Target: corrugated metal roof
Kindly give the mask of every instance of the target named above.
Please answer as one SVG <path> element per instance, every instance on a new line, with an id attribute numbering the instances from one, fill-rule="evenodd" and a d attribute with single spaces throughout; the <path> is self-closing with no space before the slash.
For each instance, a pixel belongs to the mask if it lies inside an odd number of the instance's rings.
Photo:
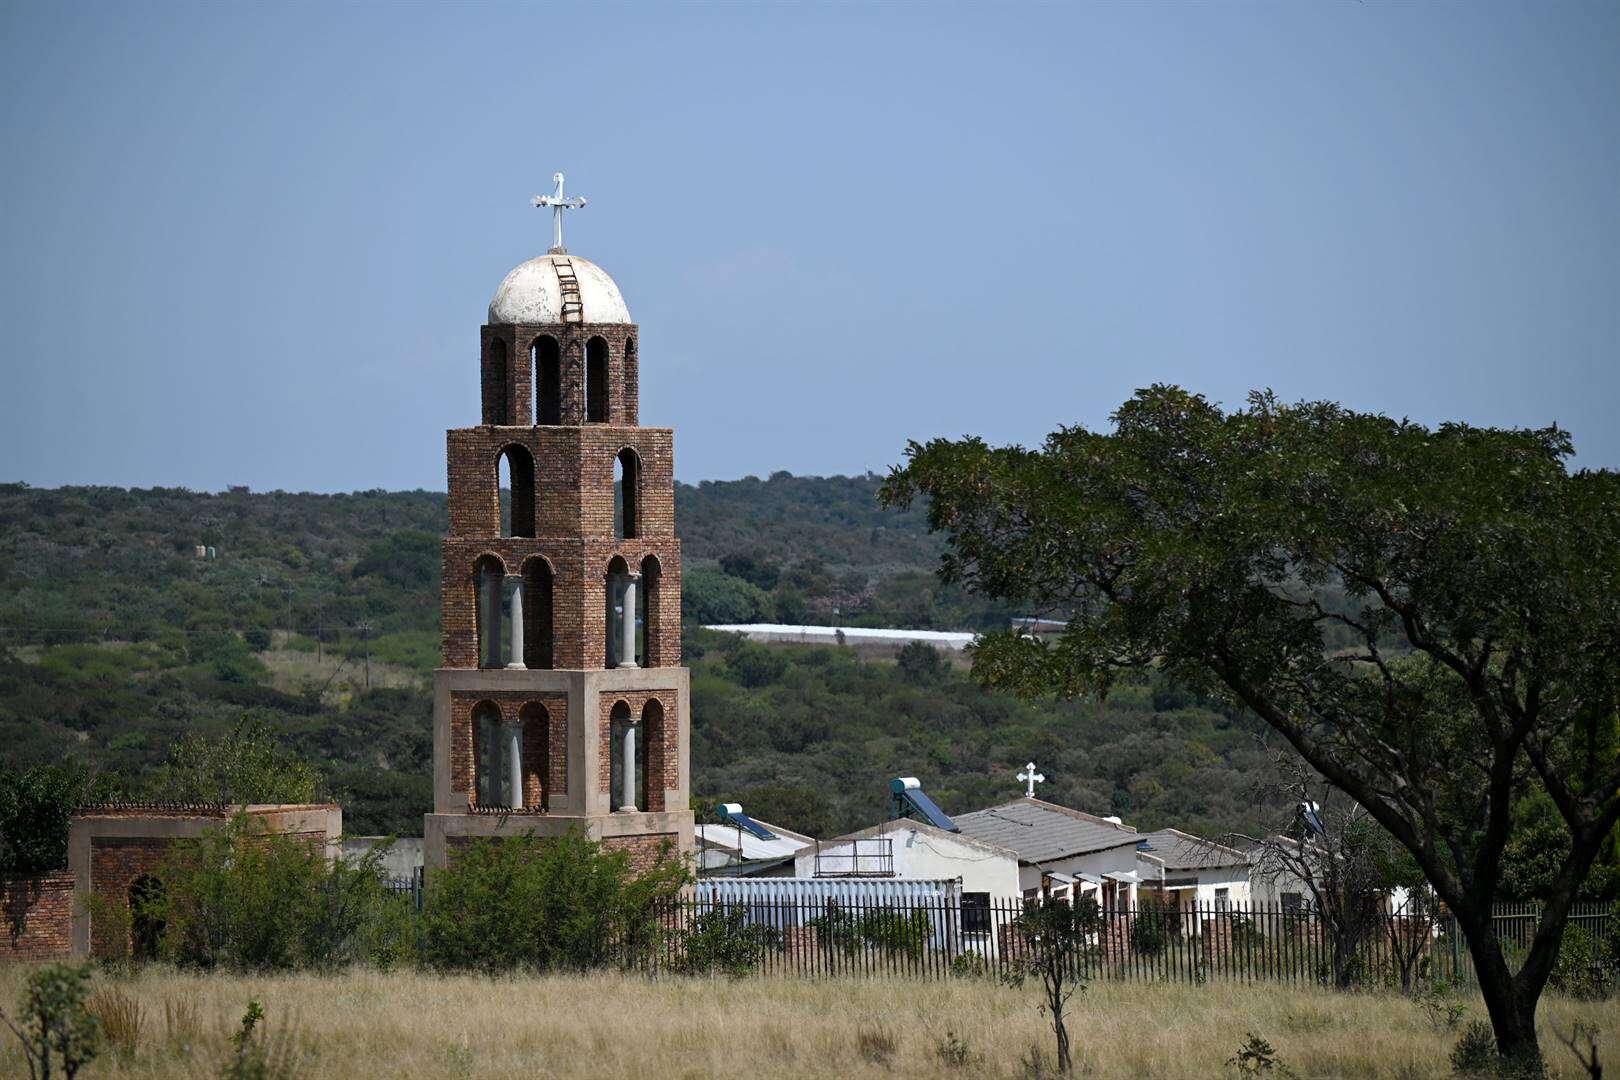
<path id="1" fill-rule="evenodd" d="M 1014 850 L 1022 862 L 1039 863 L 1138 843 L 1143 838 L 1133 830 L 1098 820 L 1040 800 L 1027 798 L 999 806 L 958 816 L 953 819 L 965 834 Z"/>
<path id="2" fill-rule="evenodd" d="M 957 900 L 961 885 L 956 879 L 844 879 L 776 878 L 709 878 L 695 883 L 694 890 L 698 899 L 718 903 L 769 903 L 821 905 L 830 899 L 849 904 L 870 905 L 908 905 Z"/>
<path id="3" fill-rule="evenodd" d="M 1142 835 L 1141 839 L 1148 842 L 1150 853 L 1162 861 L 1167 870 L 1182 870 L 1246 865 L 1247 858 L 1243 853 L 1174 829 L 1164 829 Z"/>
<path id="4" fill-rule="evenodd" d="M 801 849 L 807 846 L 809 842 L 779 833 L 770 840 L 763 840 L 744 830 L 729 824 L 698 824 L 694 828 L 697 837 L 701 844 L 739 852 L 744 860 L 772 859 L 792 856 Z"/>

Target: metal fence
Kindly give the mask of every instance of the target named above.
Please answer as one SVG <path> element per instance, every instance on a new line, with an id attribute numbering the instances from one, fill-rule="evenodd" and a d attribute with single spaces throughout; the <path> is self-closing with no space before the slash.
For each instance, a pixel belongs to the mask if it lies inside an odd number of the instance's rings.
<path id="1" fill-rule="evenodd" d="M 625 966 L 651 971 L 752 973 L 797 976 L 890 976 L 930 978 L 973 973 L 992 977 L 1018 969 L 1032 952 L 1019 919 L 1027 909 L 1019 899 L 985 900 L 970 897 L 917 902 L 714 900 L 684 898 L 661 905 L 638 929 L 619 935 L 608 951 Z M 1328 984 L 1339 970 L 1353 984 L 1399 986 L 1420 980 L 1474 984 L 1473 960 L 1453 918 L 1406 912 L 1384 913 L 1360 939 L 1349 943 L 1336 967 L 1332 938 L 1316 912 L 1225 903 L 1218 906 L 1100 912 L 1099 924 L 1069 961 L 1084 978 L 1201 983 L 1212 980 Z M 1540 921 L 1539 910 L 1520 905 L 1498 912 L 1495 926 L 1512 965 L 1522 961 Z M 1577 910 L 1570 923 L 1590 932 L 1593 968 L 1606 967 L 1612 982 L 1616 958 L 1605 942 L 1613 915 L 1607 907 L 1592 904 Z"/>
<path id="2" fill-rule="evenodd" d="M 751 973 L 796 976 L 893 976 L 927 978 L 974 973 L 993 977 L 1019 969 L 1032 953 L 1019 919 L 1028 911 L 1025 901 L 948 891 L 934 895 L 873 889 L 877 882 L 852 882 L 853 887 L 824 896 L 803 895 L 807 890 L 760 890 L 746 898 L 700 887 L 604 932 L 608 938 L 595 953 L 626 967 L 650 971 Z M 1319 914 L 1309 908 L 1230 903 L 1155 908 L 1151 903 L 1133 910 L 1101 910 L 1096 928 L 1072 955 L 1073 968 L 1087 979 L 1203 982 L 1216 979 L 1300 984 L 1332 982 L 1338 970 L 1354 984 L 1400 986 L 1419 981 L 1476 984 L 1472 958 L 1454 917 L 1415 908 L 1381 912 L 1357 940 L 1342 943 L 1337 967 L 1331 933 Z M 1576 904 L 1567 926 L 1583 930 L 1591 948 L 1590 967 L 1612 985 L 1620 980 L 1620 927 L 1615 906 Z M 1494 914 L 1494 929 L 1512 968 L 1521 963 L 1542 923 L 1538 904 L 1498 904 Z M 389 889 L 421 909 L 426 897 L 421 870 L 412 879 L 389 882 Z"/>

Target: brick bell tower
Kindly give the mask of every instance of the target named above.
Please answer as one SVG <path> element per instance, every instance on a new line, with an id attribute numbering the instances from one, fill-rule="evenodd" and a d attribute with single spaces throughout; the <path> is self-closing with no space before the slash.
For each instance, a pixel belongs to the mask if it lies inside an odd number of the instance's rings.
<path id="1" fill-rule="evenodd" d="M 673 430 L 639 425 L 638 331 L 615 283 L 605 271 L 562 247 L 562 213 L 586 202 L 565 197 L 559 173 L 554 194 L 533 200 L 555 214 L 554 246 L 511 271 L 498 287 L 481 331 L 482 424 L 447 431 L 449 534 L 443 545 L 443 665 L 434 676 L 434 812 L 425 816 L 425 863 L 439 867 L 471 838 L 520 833 L 555 837 L 577 826 L 609 847 L 628 848 L 639 866 L 651 862 L 667 844 L 684 855 L 692 848 L 693 816 L 689 809 L 689 671 L 680 665 L 680 547 L 673 530 Z"/>

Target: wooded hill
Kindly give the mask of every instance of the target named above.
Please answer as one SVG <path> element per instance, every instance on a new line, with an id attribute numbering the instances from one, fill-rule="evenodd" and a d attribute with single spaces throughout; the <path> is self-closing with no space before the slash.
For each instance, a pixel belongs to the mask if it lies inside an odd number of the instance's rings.
<path id="1" fill-rule="evenodd" d="M 175 739 L 188 731 L 224 731 L 247 715 L 263 720 L 300 752 L 319 762 L 353 832 L 417 833 L 430 802 L 431 708 L 426 676 L 438 662 L 439 539 L 446 526 L 443 494 L 367 492 L 340 495 L 93 488 L 36 489 L 0 485 L 0 734 L 12 765 L 75 758 L 118 773 L 130 792 L 142 792 Z M 877 507 L 877 478 L 779 475 L 677 487 L 677 512 L 684 544 L 687 659 L 693 669 L 693 787 L 702 804 L 736 798 L 764 818 L 824 836 L 872 823 L 886 813 L 890 777 L 917 774 L 948 811 L 966 811 L 1018 795 L 1017 767 L 1034 758 L 1049 778 L 1042 795 L 1097 813 L 1116 813 L 1145 828 L 1256 829 L 1276 825 L 1274 814 L 1250 799 L 1250 782 L 1267 763 L 1252 722 L 1162 683 L 1125 687 L 1106 702 L 1027 704 L 984 692 L 942 658 L 915 652 L 905 666 L 830 648 L 760 646 L 697 630 L 697 622 L 838 620 L 850 625 L 956 629 L 1003 625 L 1011 613 L 940 585 L 931 573 L 940 550 L 918 511 L 897 513 Z"/>

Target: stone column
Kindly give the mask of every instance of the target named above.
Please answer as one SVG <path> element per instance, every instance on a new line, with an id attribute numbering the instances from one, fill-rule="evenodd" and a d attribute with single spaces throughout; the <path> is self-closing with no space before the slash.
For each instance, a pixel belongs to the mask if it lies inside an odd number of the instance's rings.
<path id="1" fill-rule="evenodd" d="M 515 724 L 507 727 L 505 734 L 507 742 L 509 773 L 511 795 L 508 804 L 511 809 L 523 809 L 523 772 L 521 756 L 522 732 L 522 724 Z"/>
<path id="2" fill-rule="evenodd" d="M 506 667 L 510 669 L 525 669 L 524 652 L 523 578 L 521 574 L 506 574 L 506 581 L 511 585 L 510 613 L 510 654 Z"/>
<path id="3" fill-rule="evenodd" d="M 623 613 L 620 648 L 618 666 L 623 667 L 634 668 L 638 666 L 635 660 L 636 650 L 636 597 L 639 574 L 625 574 L 622 595 L 622 609 Z"/>
<path id="4" fill-rule="evenodd" d="M 622 759 L 622 803 L 619 810 L 633 812 L 637 810 L 636 801 L 636 733 L 637 727 L 634 722 L 624 724 Z"/>

